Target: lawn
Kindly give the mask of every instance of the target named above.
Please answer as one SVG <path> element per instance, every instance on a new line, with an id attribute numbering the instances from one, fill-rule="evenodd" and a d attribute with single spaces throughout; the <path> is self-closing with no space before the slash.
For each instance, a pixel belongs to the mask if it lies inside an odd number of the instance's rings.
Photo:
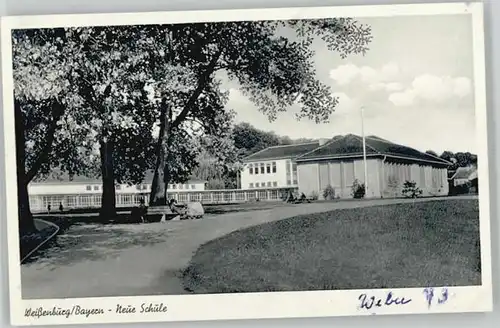
<path id="1" fill-rule="evenodd" d="M 209 242 L 198 249 L 184 273 L 184 288 L 194 293 L 215 293 L 322 290 L 477 285 L 481 285 L 479 238 L 479 212 L 477 200 L 444 200 L 339 210 L 313 215 L 300 216 L 261 225 L 238 231 Z"/>

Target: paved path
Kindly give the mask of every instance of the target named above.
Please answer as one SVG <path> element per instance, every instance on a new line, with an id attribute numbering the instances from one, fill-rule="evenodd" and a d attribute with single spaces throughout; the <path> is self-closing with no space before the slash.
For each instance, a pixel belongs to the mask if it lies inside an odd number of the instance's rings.
<path id="1" fill-rule="evenodd" d="M 270 209 L 222 214 L 195 221 L 172 221 L 165 223 L 154 223 L 142 225 L 90 225 L 74 226 L 63 235 L 58 237 L 65 246 L 59 250 L 56 246 L 51 255 L 32 264 L 21 266 L 23 298 L 64 298 L 87 297 L 155 295 L 178 294 L 186 293 L 183 288 L 180 275 L 197 249 L 206 242 L 243 228 L 304 214 L 310 214 L 340 209 L 411 202 L 415 200 L 363 200 L 361 201 L 343 201 L 328 203 L 316 203 L 286 206 Z M 417 202 L 439 200 L 440 199 L 418 199 Z"/>

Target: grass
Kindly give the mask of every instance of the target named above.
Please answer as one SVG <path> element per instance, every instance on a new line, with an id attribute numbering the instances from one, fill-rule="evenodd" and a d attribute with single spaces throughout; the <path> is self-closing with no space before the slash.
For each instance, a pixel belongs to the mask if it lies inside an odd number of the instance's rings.
<path id="1" fill-rule="evenodd" d="M 348 209 L 297 217 L 261 225 L 238 231 L 209 242 L 198 249 L 183 277 L 185 289 L 195 293 L 216 293 L 356 289 L 480 285 L 479 213 L 477 200 L 444 200 L 427 202 Z"/>

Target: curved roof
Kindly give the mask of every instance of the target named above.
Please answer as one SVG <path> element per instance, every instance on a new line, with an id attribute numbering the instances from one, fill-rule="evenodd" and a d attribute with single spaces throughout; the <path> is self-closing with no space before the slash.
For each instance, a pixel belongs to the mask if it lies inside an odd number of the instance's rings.
<path id="1" fill-rule="evenodd" d="M 400 145 L 376 136 L 369 136 L 365 138 L 367 156 L 384 156 L 420 162 L 425 162 L 443 165 L 449 165 L 452 164 L 438 157 L 425 153 L 419 151 L 410 147 Z M 326 144 L 315 149 L 296 158 L 297 162 L 338 158 L 363 156 L 363 141 L 362 137 L 353 134 L 349 134 L 341 137 L 336 137 Z"/>

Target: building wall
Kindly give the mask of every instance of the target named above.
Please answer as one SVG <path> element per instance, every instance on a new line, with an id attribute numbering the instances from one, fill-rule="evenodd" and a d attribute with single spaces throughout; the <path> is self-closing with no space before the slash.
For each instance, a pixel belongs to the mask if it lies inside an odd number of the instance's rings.
<path id="1" fill-rule="evenodd" d="M 311 197 L 315 194 L 319 196 L 320 187 L 319 186 L 319 163 L 311 163 L 303 164 L 299 163 L 298 168 L 298 193 L 304 193 L 306 196 Z"/>
<path id="2" fill-rule="evenodd" d="M 334 187 L 336 198 L 352 198 L 352 187 L 355 180 L 361 183 L 365 183 L 364 170 L 364 164 L 362 160 L 332 160 L 330 161 L 323 161 L 319 163 L 306 163 L 298 165 L 299 187 L 299 193 L 303 193 L 309 197 L 315 194 L 319 195 L 319 199 L 323 199 L 323 192 L 328 185 Z M 380 170 L 379 160 L 375 159 L 367 159 L 368 185 L 368 192 L 367 197 L 380 197 L 379 168 Z"/>
<path id="3" fill-rule="evenodd" d="M 449 189 L 447 178 L 447 168 L 437 168 L 427 165 L 419 165 L 415 164 L 409 165 L 384 162 L 382 166 L 383 177 L 382 182 L 382 196 L 387 198 L 390 197 L 401 197 L 402 195 L 403 184 L 407 181 L 412 181 L 416 182 L 416 186 L 421 189 L 423 192 L 422 196 L 441 196 L 448 195 Z"/>
<path id="4" fill-rule="evenodd" d="M 278 160 L 274 160 L 250 162 L 246 163 L 241 173 L 241 189 L 279 188 L 297 186 L 297 173 L 296 168 L 294 174 L 294 162 L 290 159 L 280 159 Z M 261 173 L 261 167 L 264 167 L 264 173 Z M 258 174 L 255 174 L 256 167 L 258 167 Z M 273 173 L 273 167 L 276 167 L 276 171 Z"/>
<path id="5" fill-rule="evenodd" d="M 381 197 L 381 185 L 380 181 L 381 159 L 367 159 L 367 176 L 369 182 L 365 183 L 364 165 L 364 160 L 354 160 L 355 172 L 355 177 L 360 183 L 364 183 L 367 187 L 365 197 L 370 198 Z M 348 186 L 350 193 L 352 190 L 352 182 Z"/>
<path id="6" fill-rule="evenodd" d="M 447 168 L 435 168 L 431 166 L 414 164 L 409 165 L 384 162 L 382 159 L 367 159 L 367 176 L 368 180 L 365 198 L 380 198 L 401 197 L 404 181 L 415 181 L 417 185 L 423 192 L 422 196 L 439 196 L 448 195 Z M 352 198 L 352 186 L 355 179 L 360 183 L 365 183 L 364 170 L 364 160 L 339 160 L 323 161 L 319 163 L 300 163 L 298 167 L 299 183 L 299 193 L 304 193 L 307 197 L 317 193 L 320 199 L 323 199 L 323 192 L 327 185 L 331 185 L 335 190 L 336 198 Z"/>

